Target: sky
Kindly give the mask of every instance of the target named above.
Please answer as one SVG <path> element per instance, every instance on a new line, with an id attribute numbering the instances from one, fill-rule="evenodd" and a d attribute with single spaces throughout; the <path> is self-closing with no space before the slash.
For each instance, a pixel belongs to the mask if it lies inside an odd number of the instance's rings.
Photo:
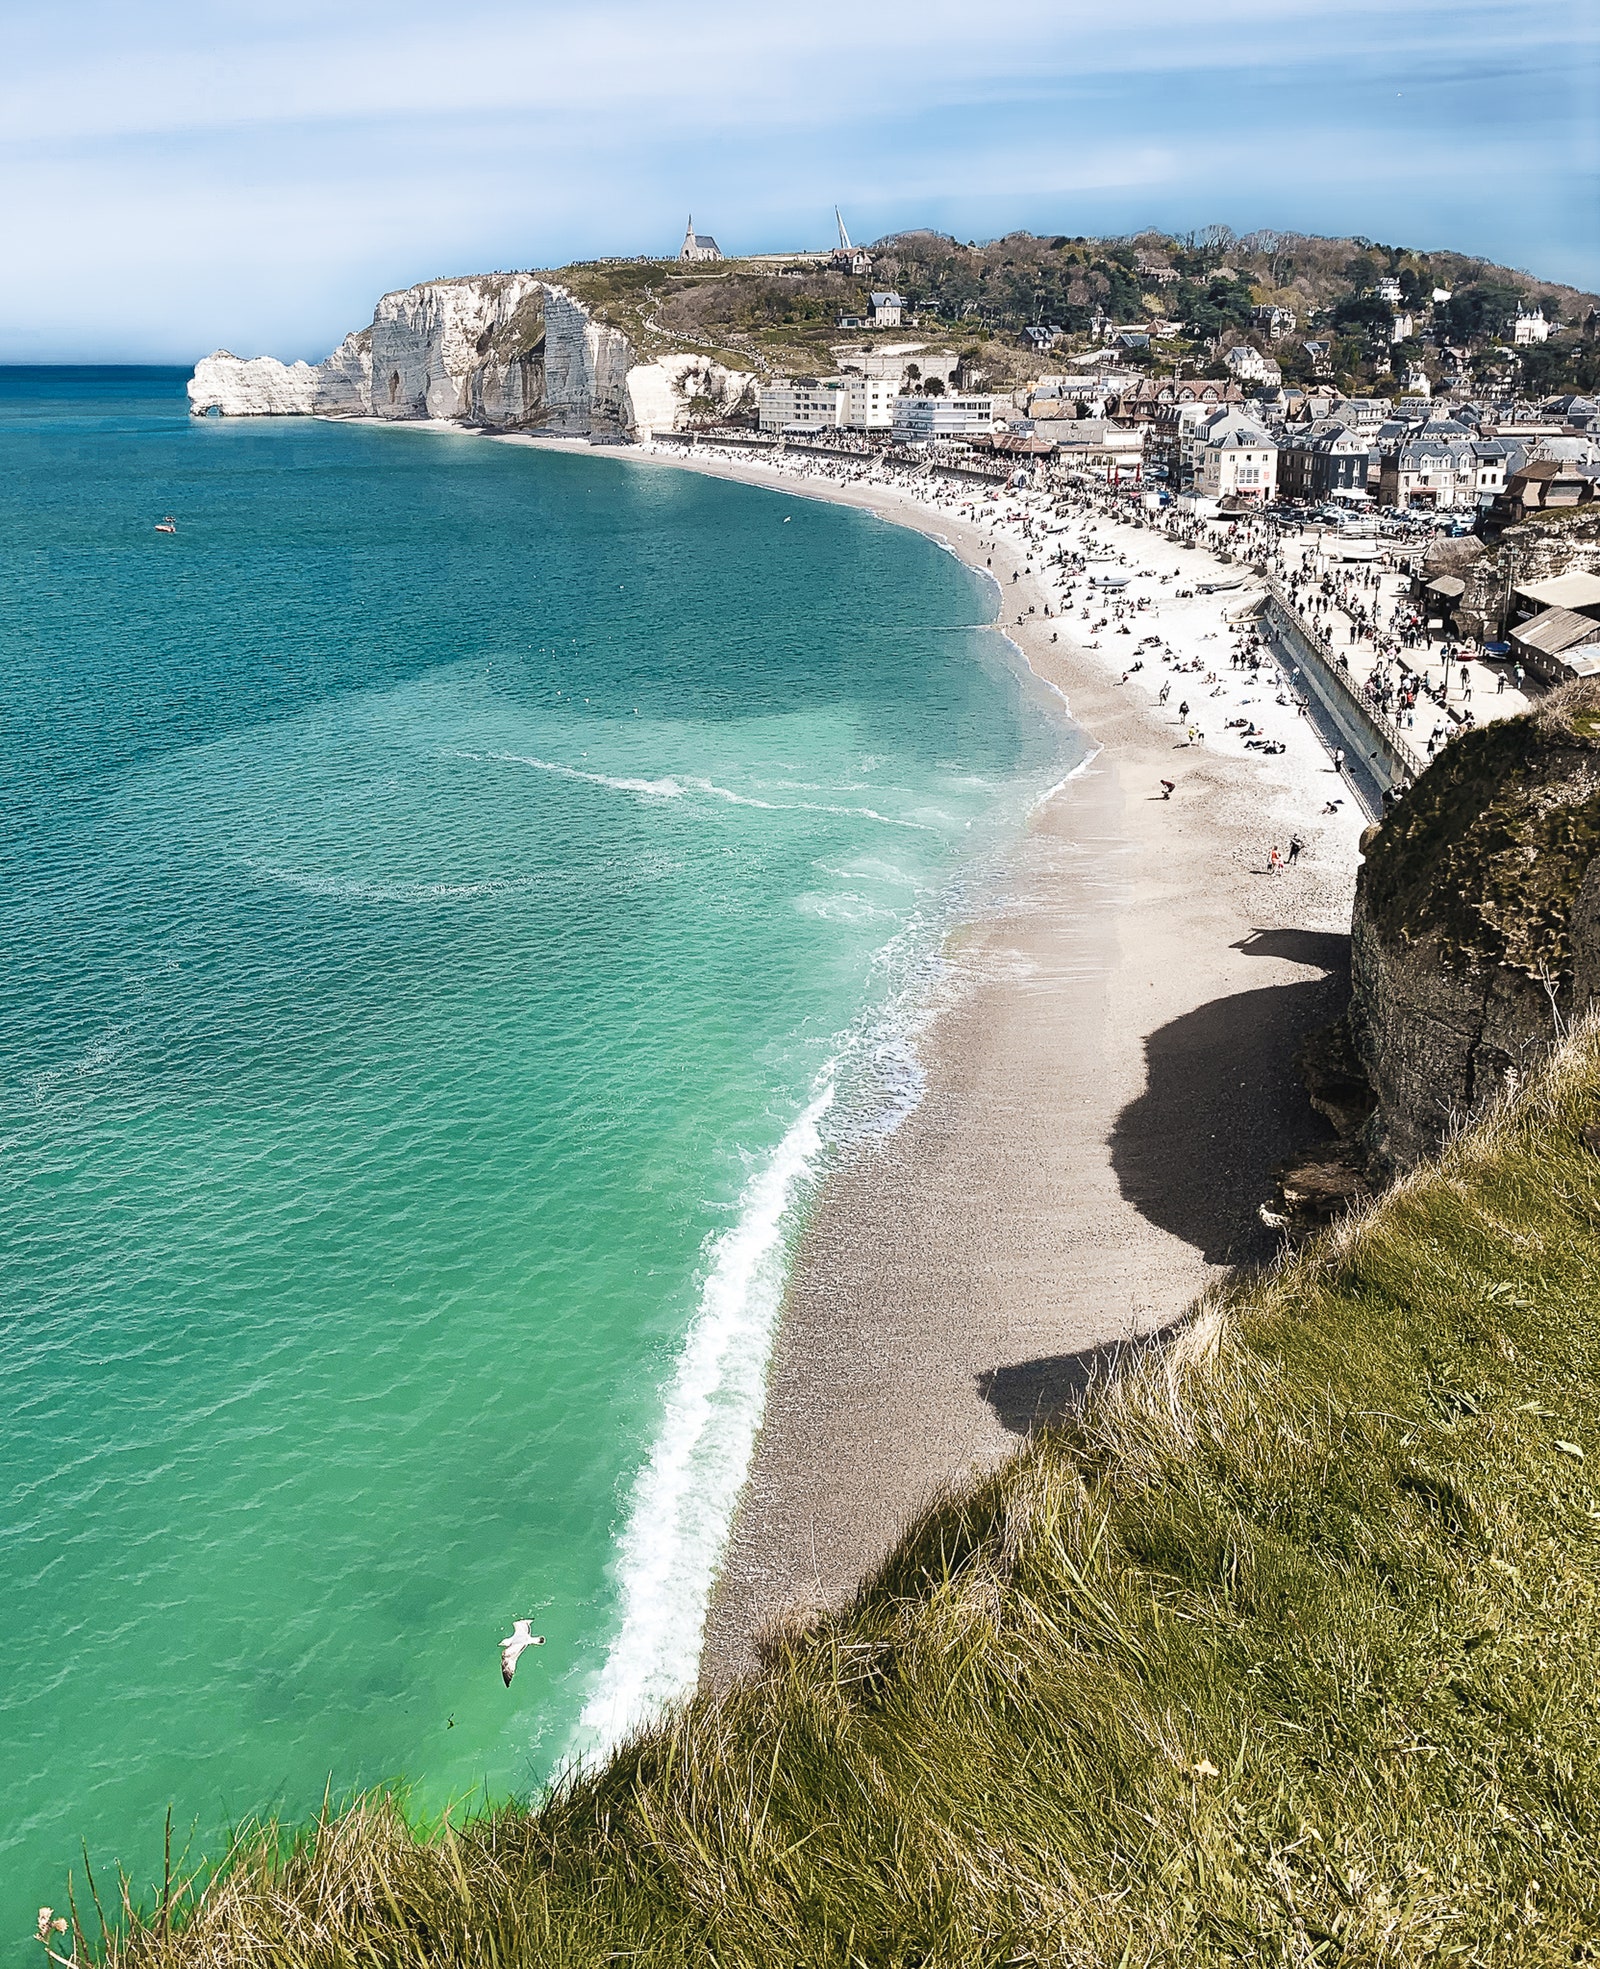
<path id="1" fill-rule="evenodd" d="M 1052 234 L 1265 226 L 1461 250 L 1593 289 L 1600 286 L 1600 4 L 1595 0 L 954 0 L 813 0 L 800 12 L 747 4 L 433 0 L 161 0 L 6 0 L 0 12 L 0 362 L 189 362 L 215 348 L 317 360 L 368 318 L 379 293 L 440 275 L 677 250 L 688 212 L 730 252 L 782 251 L 830 244 L 836 202 L 857 241 L 920 225 L 980 239 L 1021 228 Z"/>

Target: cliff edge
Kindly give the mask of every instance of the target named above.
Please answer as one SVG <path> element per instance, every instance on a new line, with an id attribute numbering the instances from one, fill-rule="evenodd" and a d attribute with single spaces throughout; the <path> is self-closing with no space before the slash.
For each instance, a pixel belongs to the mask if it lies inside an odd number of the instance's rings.
<path id="1" fill-rule="evenodd" d="M 495 274 L 429 282 L 382 296 L 369 326 L 351 335 L 321 364 L 238 357 L 222 350 L 200 361 L 187 387 L 193 416 L 321 415 L 390 421 L 436 419 L 491 429 L 544 431 L 561 435 L 647 436 L 653 430 L 682 428 L 698 414 L 728 415 L 753 399 L 754 378 L 696 353 L 668 353 L 643 362 L 623 332 L 598 321 L 564 287 L 532 274 Z"/>
<path id="2" fill-rule="evenodd" d="M 1454 1126 L 1482 1115 L 1507 1088 L 1516 1086 L 1600 996 L 1600 680 L 1583 680 L 1553 693 L 1532 713 L 1486 726 L 1454 740 L 1391 813 L 1369 844 L 1354 903 L 1349 1042 L 1374 1098 L 1364 1144 L 1382 1170 L 1407 1167 L 1437 1148 Z"/>

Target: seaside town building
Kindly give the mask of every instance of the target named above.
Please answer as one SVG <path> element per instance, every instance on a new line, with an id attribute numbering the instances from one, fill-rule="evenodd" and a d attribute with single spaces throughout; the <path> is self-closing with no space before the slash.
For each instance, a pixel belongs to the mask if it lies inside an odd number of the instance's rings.
<path id="1" fill-rule="evenodd" d="M 847 378 L 796 377 L 776 379 L 760 388 L 757 420 L 761 430 L 779 433 L 840 427 Z"/>
<path id="2" fill-rule="evenodd" d="M 1201 427 L 1218 413 L 1219 406 L 1209 401 L 1191 400 L 1164 405 L 1149 428 L 1145 464 L 1152 476 L 1165 476 L 1170 490 L 1187 494 L 1196 490 L 1196 439 Z"/>
<path id="3" fill-rule="evenodd" d="M 872 327 L 895 327 L 901 325 L 905 302 L 896 291 L 874 292 L 869 295 L 869 322 Z"/>
<path id="4" fill-rule="evenodd" d="M 845 374 L 841 403 L 841 423 L 844 428 L 859 431 L 887 431 L 892 429 L 895 405 L 900 395 L 900 384 L 893 379 L 863 375 Z"/>
<path id="5" fill-rule="evenodd" d="M 995 427 L 995 403 L 991 395 L 960 395 L 932 397 L 900 396 L 895 399 L 892 428 L 895 443 L 920 445 L 934 442 L 966 440 L 979 433 L 991 434 Z"/>
<path id="6" fill-rule="evenodd" d="M 1194 490 L 1208 499 L 1234 498 L 1259 503 L 1270 501 L 1275 493 L 1277 448 L 1269 433 L 1260 425 L 1229 409 L 1213 415 L 1197 428 L 1194 443 Z"/>
<path id="7" fill-rule="evenodd" d="M 1543 343 L 1549 338 L 1553 326 L 1544 314 L 1541 307 L 1537 306 L 1526 312 L 1519 307 L 1513 330 L 1514 345 L 1519 348 Z"/>
<path id="8" fill-rule="evenodd" d="M 1253 318 L 1258 328 L 1271 340 L 1279 340 L 1294 333 L 1298 325 L 1298 317 L 1296 311 L 1285 306 L 1273 304 L 1261 304 L 1253 309 Z"/>
<path id="9" fill-rule="evenodd" d="M 1325 501 L 1341 494 L 1367 496 L 1370 452 L 1369 438 L 1354 425 L 1329 416 L 1286 436 L 1279 447 L 1277 484 L 1279 493 L 1286 498 L 1311 502 Z"/>
<path id="10" fill-rule="evenodd" d="M 1379 476 L 1379 499 L 1386 505 L 1400 507 L 1427 505 L 1440 510 L 1478 506 L 1478 464 L 1472 431 L 1454 419 L 1431 420 L 1418 429 L 1395 432 L 1392 426 L 1383 427 Z"/>
<path id="11" fill-rule="evenodd" d="M 1147 426 L 1130 427 L 1107 419 L 1079 419 L 1060 423 L 1034 423 L 1032 435 L 1038 440 L 1047 440 L 1061 466 L 1093 472 L 1114 484 L 1138 483 L 1144 477 L 1145 453 L 1150 432 Z"/>
<path id="12" fill-rule="evenodd" d="M 1224 362 L 1231 375 L 1245 382 L 1281 382 L 1281 371 L 1279 365 L 1248 343 L 1240 343 L 1226 352 Z"/>
<path id="13" fill-rule="evenodd" d="M 1508 633 L 1514 655 L 1548 683 L 1560 683 L 1574 676 L 1597 674 L 1600 669 L 1600 575 L 1579 569 L 1515 588 Z"/>
<path id="14" fill-rule="evenodd" d="M 838 376 L 775 378 L 761 387 L 758 402 L 759 429 L 776 433 L 837 428 L 861 432 L 890 432 L 895 426 L 897 407 L 903 400 L 900 379 L 847 373 Z"/>

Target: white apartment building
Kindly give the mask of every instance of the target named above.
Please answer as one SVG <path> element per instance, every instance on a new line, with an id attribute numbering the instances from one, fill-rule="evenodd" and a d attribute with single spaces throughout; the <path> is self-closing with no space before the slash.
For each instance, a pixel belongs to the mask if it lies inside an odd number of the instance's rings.
<path id="1" fill-rule="evenodd" d="M 1194 482 L 1196 491 L 1209 498 L 1234 496 L 1265 503 L 1272 499 L 1276 490 L 1277 446 L 1265 430 L 1232 411 L 1223 411 L 1210 418 L 1196 433 Z"/>
<path id="2" fill-rule="evenodd" d="M 759 428 L 764 431 L 778 432 L 835 428 L 841 425 L 847 379 L 840 377 L 777 378 L 761 387 L 759 398 Z"/>
<path id="3" fill-rule="evenodd" d="M 1535 307 L 1532 311 L 1525 312 L 1519 308 L 1514 327 L 1514 345 L 1520 347 L 1541 344 L 1548 339 L 1552 331 L 1552 325 L 1544 315 L 1541 307 Z"/>
<path id="4" fill-rule="evenodd" d="M 892 428 L 894 441 L 898 443 L 919 444 L 937 441 L 961 441 L 980 433 L 989 434 L 994 428 L 994 398 L 989 395 L 956 395 L 935 397 L 899 396 L 894 401 Z"/>
<path id="5" fill-rule="evenodd" d="M 861 431 L 890 431 L 893 427 L 900 386 L 898 379 L 848 374 L 842 376 L 779 378 L 761 388 L 759 399 L 759 428 L 775 433 L 840 428 Z"/>
<path id="6" fill-rule="evenodd" d="M 895 407 L 900 391 L 899 381 L 884 377 L 848 374 L 843 377 L 843 395 L 841 409 L 841 422 L 845 428 L 858 431 L 889 430 L 893 428 Z"/>

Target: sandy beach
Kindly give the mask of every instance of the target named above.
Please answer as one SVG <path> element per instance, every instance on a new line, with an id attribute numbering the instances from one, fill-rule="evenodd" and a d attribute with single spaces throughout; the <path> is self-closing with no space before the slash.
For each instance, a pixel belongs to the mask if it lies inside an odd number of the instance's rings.
<path id="1" fill-rule="evenodd" d="M 1350 906 L 1364 816 L 1309 720 L 1227 662 L 1239 591 L 1176 600 L 1177 587 L 1240 573 L 1153 531 L 1088 516 L 1108 568 L 1150 572 L 1126 591 L 1154 597 L 1126 637 L 1062 614 L 1061 574 L 1045 558 L 1082 531 L 1023 538 L 1025 500 L 1004 492 L 983 522 L 960 516 L 981 492 L 929 501 L 887 484 L 798 476 L 747 460 L 630 451 L 630 458 L 853 503 L 932 534 L 1000 583 L 999 623 L 1100 749 L 1035 815 L 991 910 L 952 939 L 950 986 L 922 1042 L 925 1098 L 893 1136 L 852 1152 L 831 1172 L 798 1251 L 772 1367 L 764 1428 L 707 1623 L 703 1675 L 717 1683 L 751 1664 L 759 1631 L 788 1613 L 844 1600 L 916 1512 L 943 1488 L 1007 1455 L 1131 1342 L 1170 1325 L 1221 1270 L 1271 1258 L 1278 1240 L 1257 1215 L 1281 1158 L 1328 1133 L 1302 1092 L 1291 1059 L 1300 1038 L 1343 1006 Z M 1246 750 L 1225 719 L 1246 716 L 1285 745 L 1274 756 Z M 1142 648 L 1143 669 L 1120 681 L 1143 637 L 1205 667 L 1179 674 Z M 1268 854 L 1298 832 L 1307 846 L 1294 867 L 1270 874 Z M 1207 727 L 1204 745 L 1183 742 L 1195 720 Z"/>

